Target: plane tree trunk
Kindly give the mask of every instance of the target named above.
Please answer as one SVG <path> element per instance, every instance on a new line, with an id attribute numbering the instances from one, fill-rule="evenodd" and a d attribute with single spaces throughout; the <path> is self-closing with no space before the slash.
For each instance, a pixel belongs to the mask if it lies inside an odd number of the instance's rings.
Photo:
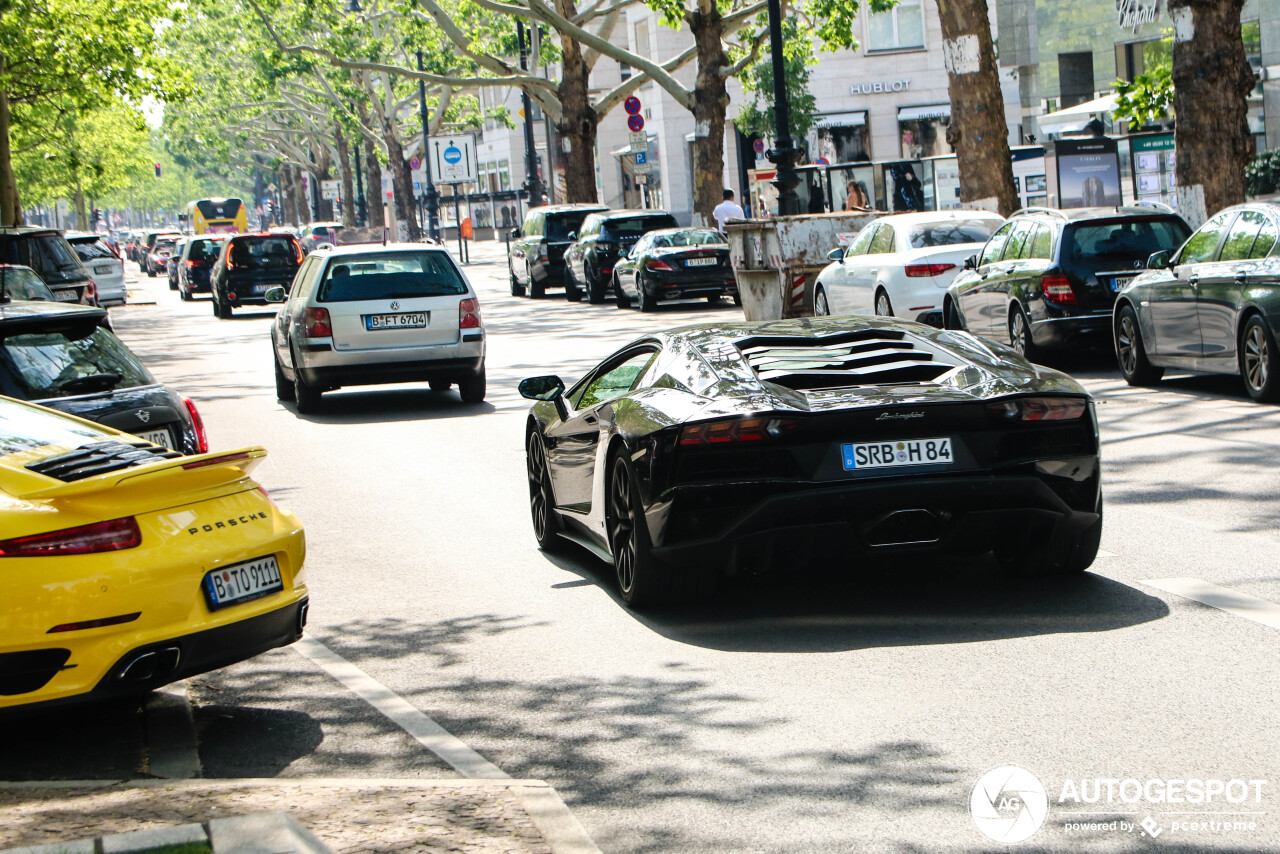
<path id="1" fill-rule="evenodd" d="M 714 225 L 713 209 L 722 201 L 724 186 L 724 131 L 729 99 L 726 81 L 722 70 L 730 64 L 724 50 L 723 33 L 723 19 L 716 3 L 701 3 L 699 9 L 686 14 L 686 20 L 694 37 L 697 50 L 697 79 L 692 95 L 692 112 L 695 122 L 693 152 L 693 225 Z"/>

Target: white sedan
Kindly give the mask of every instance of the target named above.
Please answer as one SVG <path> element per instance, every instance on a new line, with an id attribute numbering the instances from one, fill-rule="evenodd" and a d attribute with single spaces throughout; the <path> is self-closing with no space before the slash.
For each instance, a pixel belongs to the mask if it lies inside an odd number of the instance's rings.
<path id="1" fill-rule="evenodd" d="M 832 262 L 819 275 L 815 285 L 814 302 L 816 315 L 878 314 L 942 325 L 942 302 L 950 283 L 969 257 L 978 254 L 992 233 L 1006 220 L 997 214 L 984 211 L 957 210 L 899 214 L 882 217 L 862 228 L 847 249 L 831 251 Z"/>

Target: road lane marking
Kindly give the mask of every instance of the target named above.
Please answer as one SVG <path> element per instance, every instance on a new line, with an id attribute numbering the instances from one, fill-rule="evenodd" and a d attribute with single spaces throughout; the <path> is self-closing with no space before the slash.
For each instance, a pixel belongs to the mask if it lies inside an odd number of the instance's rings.
<path id="1" fill-rule="evenodd" d="M 1147 580 L 1141 583 L 1218 609 L 1280 631 L 1280 604 L 1245 594 L 1195 578 L 1182 577 Z"/>
<path id="2" fill-rule="evenodd" d="M 311 661 L 402 729 L 430 751 L 466 777 L 490 779 L 510 779 L 508 775 L 403 698 L 358 667 L 313 638 L 305 637 L 294 643 L 292 648 Z"/>
<path id="3" fill-rule="evenodd" d="M 182 681 L 156 690 L 145 701 L 145 727 L 148 756 L 148 772 L 158 777 L 169 779 L 191 779 L 201 777 L 201 768 L 194 722 L 188 694 L 188 682 Z"/>

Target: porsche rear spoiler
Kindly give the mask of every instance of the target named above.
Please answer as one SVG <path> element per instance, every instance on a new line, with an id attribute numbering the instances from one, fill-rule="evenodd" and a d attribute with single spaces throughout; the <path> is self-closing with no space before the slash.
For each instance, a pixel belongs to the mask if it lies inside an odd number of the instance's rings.
<path id="1" fill-rule="evenodd" d="M 56 483 L 14 493 L 15 497 L 24 500 L 76 499 L 121 488 L 142 486 L 162 492 L 168 486 L 175 487 L 174 491 L 186 491 L 192 488 L 214 488 L 235 483 L 246 478 L 267 454 L 265 448 L 257 446 L 192 456 L 182 456 L 149 464 L 121 469 L 68 482 Z"/>

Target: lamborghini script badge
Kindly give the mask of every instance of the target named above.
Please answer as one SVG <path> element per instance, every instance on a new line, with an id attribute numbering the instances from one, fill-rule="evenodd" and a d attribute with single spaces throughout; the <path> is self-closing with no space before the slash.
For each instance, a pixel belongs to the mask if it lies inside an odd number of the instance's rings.
<path id="1" fill-rule="evenodd" d="M 877 421 L 892 420 L 910 420 L 924 417 L 925 413 L 922 411 L 911 411 L 913 412 L 892 413 L 888 412 L 882 413 L 876 418 Z"/>

